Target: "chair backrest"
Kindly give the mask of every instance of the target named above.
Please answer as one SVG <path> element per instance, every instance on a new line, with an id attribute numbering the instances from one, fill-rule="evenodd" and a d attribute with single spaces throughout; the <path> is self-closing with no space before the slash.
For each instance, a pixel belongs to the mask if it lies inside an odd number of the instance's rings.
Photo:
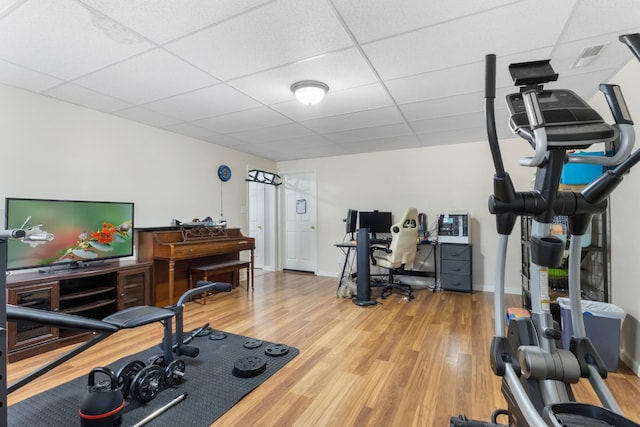
<path id="1" fill-rule="evenodd" d="M 400 221 L 391 226 L 390 232 L 392 236 L 392 240 L 389 246 L 391 252 L 388 256 L 388 260 L 392 263 L 394 269 L 404 264 L 404 268 L 412 268 L 415 260 L 417 250 L 418 228 L 418 212 L 416 208 L 407 208 Z"/>

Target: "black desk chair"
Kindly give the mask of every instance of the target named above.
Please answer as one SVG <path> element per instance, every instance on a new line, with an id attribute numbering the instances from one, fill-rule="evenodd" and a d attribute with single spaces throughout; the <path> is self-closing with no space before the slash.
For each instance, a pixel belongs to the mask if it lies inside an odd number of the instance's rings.
<path id="1" fill-rule="evenodd" d="M 383 288 L 381 296 L 384 300 L 386 297 L 386 293 L 394 290 L 398 290 L 407 294 L 410 300 L 414 298 L 413 291 L 410 285 L 396 283 L 394 279 L 394 274 L 402 274 L 404 270 L 413 268 L 414 261 L 416 257 L 418 236 L 418 212 L 416 208 L 408 208 L 399 222 L 391 226 L 390 230 L 392 237 L 391 241 L 388 245 L 372 245 L 370 250 L 372 264 L 384 268 L 388 270 L 388 282 L 382 284 Z"/>

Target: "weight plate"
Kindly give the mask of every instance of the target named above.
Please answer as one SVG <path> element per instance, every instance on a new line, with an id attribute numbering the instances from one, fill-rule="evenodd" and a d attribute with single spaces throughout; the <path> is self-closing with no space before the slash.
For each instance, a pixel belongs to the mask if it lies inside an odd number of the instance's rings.
<path id="1" fill-rule="evenodd" d="M 201 337 L 210 335 L 214 330 L 210 327 L 206 327 L 196 334 L 196 337 Z M 195 332 L 198 329 L 194 329 L 191 333 Z"/>
<path id="2" fill-rule="evenodd" d="M 139 371 L 147 365 L 145 363 L 139 360 L 134 360 L 121 367 L 117 374 L 118 387 L 122 393 L 125 398 L 127 398 L 129 394 L 131 384 L 133 379 Z"/>
<path id="3" fill-rule="evenodd" d="M 131 385 L 131 397 L 138 402 L 145 403 L 156 397 L 164 380 L 165 374 L 164 370 L 159 365 L 149 365 L 138 372 L 138 373 L 134 378 Z"/>
<path id="4" fill-rule="evenodd" d="M 163 354 L 157 354 L 159 355 L 155 355 L 149 358 L 149 364 L 152 365 L 163 366 L 165 365 L 164 356 Z"/>
<path id="5" fill-rule="evenodd" d="M 265 354 L 269 356 L 272 356 L 277 357 L 285 355 L 289 352 L 289 348 L 287 345 L 278 343 L 279 344 L 270 344 L 265 347 Z"/>
<path id="6" fill-rule="evenodd" d="M 176 359 L 168 365 L 165 371 L 165 383 L 170 387 L 172 387 L 180 382 L 184 376 L 186 368 L 185 362 L 180 359 Z"/>
<path id="7" fill-rule="evenodd" d="M 210 334 L 209 339 L 214 340 L 221 340 L 226 338 L 227 337 L 226 333 L 225 333 L 221 331 L 214 331 Z"/>
<path id="8" fill-rule="evenodd" d="M 266 361 L 260 357 L 256 356 L 248 356 L 239 359 L 235 361 L 233 370 L 232 372 L 234 376 L 241 378 L 251 378 L 261 374 L 266 371 Z"/>
<path id="9" fill-rule="evenodd" d="M 259 347 L 264 343 L 260 340 L 256 339 L 248 339 L 243 343 L 243 347 L 247 348 L 248 349 L 254 349 Z"/>

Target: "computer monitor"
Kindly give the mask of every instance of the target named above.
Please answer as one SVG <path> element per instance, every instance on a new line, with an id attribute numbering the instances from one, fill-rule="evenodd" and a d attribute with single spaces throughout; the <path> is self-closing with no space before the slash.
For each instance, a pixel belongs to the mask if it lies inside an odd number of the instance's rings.
<path id="1" fill-rule="evenodd" d="M 353 209 L 348 209 L 347 217 L 344 220 L 346 224 L 346 232 L 347 234 L 351 234 L 351 240 L 354 240 L 354 233 L 356 232 L 357 228 L 357 223 L 358 211 Z"/>
<path id="2" fill-rule="evenodd" d="M 359 228 L 368 228 L 370 233 L 375 237 L 376 233 L 390 233 L 390 229 L 392 225 L 392 212 L 387 212 L 374 211 L 370 212 L 359 212 Z"/>

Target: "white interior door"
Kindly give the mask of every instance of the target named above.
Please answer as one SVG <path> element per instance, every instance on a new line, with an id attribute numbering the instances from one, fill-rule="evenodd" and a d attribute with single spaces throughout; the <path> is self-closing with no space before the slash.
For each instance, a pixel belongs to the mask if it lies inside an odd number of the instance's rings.
<path id="1" fill-rule="evenodd" d="M 284 222 L 284 233 L 283 244 L 284 261 L 283 268 L 293 270 L 315 272 L 316 268 L 316 242 L 317 238 L 316 229 L 316 187 L 315 172 L 304 172 L 283 174 Z"/>
<path id="2" fill-rule="evenodd" d="M 265 253 L 264 249 L 265 245 L 265 189 L 266 185 L 261 183 L 249 182 L 249 236 L 255 238 L 256 247 L 254 253 L 254 267 L 260 269 L 264 268 Z"/>

